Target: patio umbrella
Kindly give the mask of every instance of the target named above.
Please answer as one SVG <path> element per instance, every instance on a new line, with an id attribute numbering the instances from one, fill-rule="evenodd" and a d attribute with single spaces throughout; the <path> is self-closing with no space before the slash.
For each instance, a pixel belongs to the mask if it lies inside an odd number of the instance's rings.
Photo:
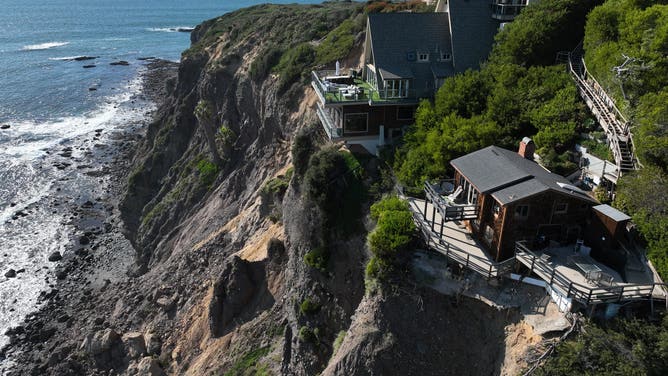
<path id="1" fill-rule="evenodd" d="M 338 60 L 336 62 L 335 75 L 338 76 L 340 75 L 340 64 Z"/>

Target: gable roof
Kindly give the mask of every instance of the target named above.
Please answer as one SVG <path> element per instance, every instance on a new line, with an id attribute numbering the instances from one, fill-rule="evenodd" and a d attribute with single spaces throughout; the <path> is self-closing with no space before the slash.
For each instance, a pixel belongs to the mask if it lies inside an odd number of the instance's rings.
<path id="1" fill-rule="evenodd" d="M 526 159 L 514 152 L 494 146 L 489 146 L 451 161 L 451 165 L 456 169 L 482 193 L 490 194 L 503 205 L 508 204 L 547 191 L 553 191 L 597 204 L 597 201 L 578 188 L 571 185 L 567 179 L 559 175 L 551 173 L 536 163 Z"/>
<path id="2" fill-rule="evenodd" d="M 470 68 L 477 69 L 482 61 L 486 60 L 491 50 L 494 43 L 494 38 L 499 29 L 500 22 L 492 18 L 493 11 L 489 0 L 449 0 L 449 11 L 451 15 L 451 23 L 454 64 L 454 68 L 457 73 L 462 72 Z"/>
<path id="3" fill-rule="evenodd" d="M 448 13 L 375 13 L 369 15 L 368 21 L 374 64 L 384 79 L 401 78 L 414 78 L 420 90 L 423 82 L 432 82 L 434 78 L 434 72 L 446 72 L 450 75 L 454 72 L 451 61 L 439 61 L 438 52 L 446 52 L 452 54 L 450 40 L 450 29 Z M 408 53 L 416 54 L 420 52 L 430 53 L 429 62 L 408 61 Z"/>

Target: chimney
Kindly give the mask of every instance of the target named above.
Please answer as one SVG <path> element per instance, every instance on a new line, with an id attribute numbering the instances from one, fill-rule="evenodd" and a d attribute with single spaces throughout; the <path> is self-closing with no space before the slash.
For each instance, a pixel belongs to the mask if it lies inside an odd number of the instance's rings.
<path id="1" fill-rule="evenodd" d="M 519 147 L 518 154 L 524 158 L 530 160 L 534 160 L 535 145 L 532 139 L 528 137 L 524 137 L 521 141 L 519 145 Z"/>

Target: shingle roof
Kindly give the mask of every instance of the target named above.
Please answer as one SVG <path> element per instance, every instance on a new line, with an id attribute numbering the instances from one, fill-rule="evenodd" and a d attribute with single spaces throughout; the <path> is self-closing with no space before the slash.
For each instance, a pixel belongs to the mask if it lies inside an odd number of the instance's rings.
<path id="1" fill-rule="evenodd" d="M 494 38 L 499 28 L 500 22 L 492 19 L 492 8 L 489 0 L 449 0 L 449 10 L 451 14 L 454 68 L 456 72 L 462 72 L 469 68 L 477 69 L 482 61 L 486 60 L 491 50 L 494 43 Z"/>
<path id="2" fill-rule="evenodd" d="M 447 13 L 381 13 L 369 15 L 369 23 L 375 67 L 382 73 L 384 78 L 390 77 L 397 78 L 414 78 L 414 88 L 418 91 L 417 96 L 432 96 L 434 89 L 433 85 L 434 77 L 432 67 L 439 71 L 453 70 L 451 61 L 439 61 L 440 52 L 446 52 L 452 54 L 450 42 L 450 27 Z M 418 52 L 426 52 L 430 54 L 428 62 L 417 62 L 417 56 Z M 413 61 L 409 61 L 408 54 L 413 54 Z"/>
<path id="3" fill-rule="evenodd" d="M 451 164 L 463 175 L 482 193 L 490 194 L 503 205 L 507 204 L 550 190 L 592 202 L 597 202 L 577 188 L 572 186 L 568 180 L 563 177 L 548 171 L 536 163 L 526 159 L 514 152 L 494 146 L 491 146 L 452 160 Z"/>

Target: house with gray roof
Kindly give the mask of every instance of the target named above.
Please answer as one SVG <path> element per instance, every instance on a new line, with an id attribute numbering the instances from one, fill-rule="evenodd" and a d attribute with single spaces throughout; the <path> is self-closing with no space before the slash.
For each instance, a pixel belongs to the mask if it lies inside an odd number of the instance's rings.
<path id="1" fill-rule="evenodd" d="M 434 13 L 375 13 L 368 16 L 364 49 L 363 66 L 355 67 L 347 72 L 340 68 L 332 70 L 314 71 L 312 75 L 312 85 L 319 97 L 317 113 L 329 138 L 362 145 L 375 155 L 377 146 L 391 143 L 402 135 L 405 128 L 414 122 L 414 112 L 421 99 L 432 99 L 446 78 L 469 69 L 476 69 L 486 60 L 494 42 L 494 37 L 502 21 L 509 19 L 499 16 L 499 9 L 495 3 L 518 2 L 525 4 L 526 0 L 467 0 L 440 0 Z"/>
<path id="2" fill-rule="evenodd" d="M 474 215 L 467 218 L 470 232 L 487 246 L 496 261 L 504 260 L 513 256 L 516 241 L 540 239 L 562 243 L 572 243 L 583 236 L 592 207 L 598 205 L 598 201 L 572 184 L 562 176 L 552 173 L 533 161 L 533 141 L 525 137 L 520 146 L 519 152 L 514 152 L 494 146 L 485 148 L 452 160 L 451 164 L 455 171 L 454 187 L 457 194 L 450 199 L 454 207 L 462 204 L 472 207 Z"/>

